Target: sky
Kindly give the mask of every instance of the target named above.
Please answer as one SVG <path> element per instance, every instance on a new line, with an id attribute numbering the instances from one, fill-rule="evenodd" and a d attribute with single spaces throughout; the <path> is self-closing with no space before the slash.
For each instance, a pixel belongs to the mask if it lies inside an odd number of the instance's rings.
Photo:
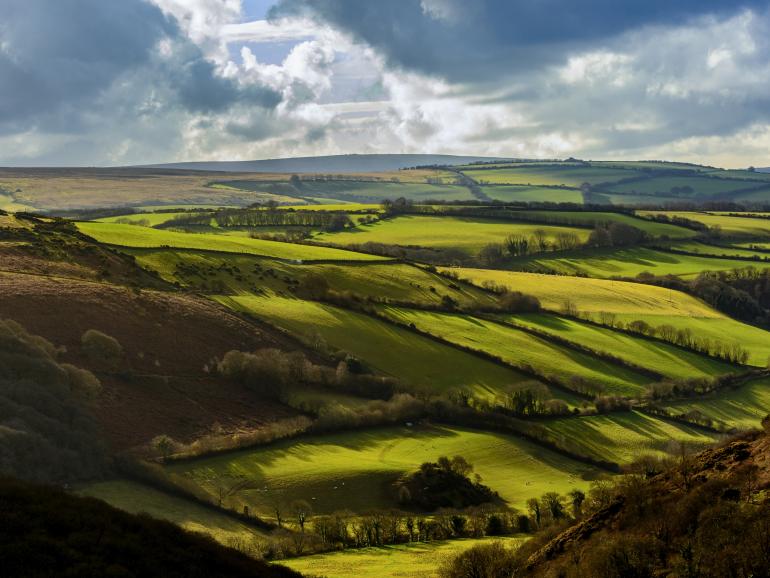
<path id="1" fill-rule="evenodd" d="M 530 158 L 651 159 L 679 160 L 726 167 L 770 166 L 770 0 L 4 0 L 0 0 L 0 166 L 107 166 L 202 160 L 239 160 L 350 153 L 442 153 Z"/>

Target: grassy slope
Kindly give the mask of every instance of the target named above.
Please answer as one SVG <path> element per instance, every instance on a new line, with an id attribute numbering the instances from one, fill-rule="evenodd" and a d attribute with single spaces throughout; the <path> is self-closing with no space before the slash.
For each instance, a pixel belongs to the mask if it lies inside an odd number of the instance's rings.
<path id="1" fill-rule="evenodd" d="M 537 296 L 545 308 L 558 311 L 567 299 L 571 300 L 580 312 L 589 313 L 596 317 L 602 311 L 618 314 L 619 319 L 626 322 L 640 319 L 656 326 L 667 324 L 680 328 L 690 328 L 695 334 L 713 339 L 740 342 L 750 353 L 749 364 L 764 366 L 770 354 L 770 332 L 736 321 L 713 309 L 698 299 L 680 292 L 647 285 L 621 281 L 490 270 L 454 268 L 461 278 L 466 278 L 478 283 L 492 281 L 510 288 Z"/>
<path id="2" fill-rule="evenodd" d="M 578 222 L 588 226 L 593 226 L 599 223 L 603 224 L 618 223 L 627 224 L 646 231 L 650 236 L 657 237 L 667 236 L 673 239 L 682 238 L 687 238 L 695 236 L 696 232 L 689 229 L 666 223 L 660 223 L 646 220 L 619 213 L 585 211 L 586 212 L 539 211 L 522 211 L 522 214 L 549 219 L 564 219 L 568 222 Z"/>
<path id="3" fill-rule="evenodd" d="M 594 277 L 605 278 L 616 276 L 621 277 L 634 277 L 642 273 L 648 272 L 657 275 L 674 275 L 686 277 L 695 276 L 704 271 L 719 271 L 743 268 L 749 265 L 753 265 L 759 268 L 768 268 L 769 264 L 764 262 L 750 263 L 746 261 L 669 253 L 644 247 L 631 247 L 633 248 L 592 250 L 565 254 L 551 254 L 537 255 L 514 261 L 513 265 L 517 268 L 544 268 L 564 275 L 586 275 Z"/>
<path id="4" fill-rule="evenodd" d="M 500 541 L 507 547 L 512 548 L 519 545 L 526 537 L 474 538 L 439 542 L 403 544 L 378 548 L 355 549 L 284 560 L 280 560 L 280 564 L 305 574 L 323 576 L 327 578 L 396 578 L 437 578 L 439 568 L 443 562 L 474 546 Z"/>
<path id="5" fill-rule="evenodd" d="M 670 403 L 666 407 L 672 411 L 684 413 L 693 410 L 697 410 L 711 418 L 732 427 L 743 429 L 758 428 L 762 419 L 770 412 L 770 379 L 754 380 L 737 389 L 720 392 L 712 396 L 701 399 Z"/>
<path id="6" fill-rule="evenodd" d="M 770 219 L 765 219 L 745 217 L 733 217 L 725 215 L 695 212 L 665 211 L 661 212 L 641 211 L 638 213 L 643 216 L 648 215 L 665 214 L 669 216 L 675 216 L 684 218 L 702 223 L 710 227 L 719 226 L 723 233 L 729 235 L 770 237 Z"/>
<path id="7" fill-rule="evenodd" d="M 493 170 L 463 170 L 464 174 L 478 181 L 492 183 L 543 185 L 562 185 L 578 187 L 585 182 L 593 184 L 629 178 L 643 174 L 636 171 L 612 168 L 590 167 L 541 167 L 530 166 L 519 168 L 504 168 Z"/>
<path id="8" fill-rule="evenodd" d="M 363 360 L 378 370 L 435 392 L 440 392 L 456 388 L 468 389 L 480 396 L 494 396 L 509 385 L 528 379 L 513 371 L 373 318 L 331 306 L 295 299 L 272 297 L 237 296 L 217 298 L 224 304 L 255 315 L 299 335 L 310 342 L 320 338 L 330 346 L 343 350 Z"/>
<path id="9" fill-rule="evenodd" d="M 585 488 L 596 470 L 513 436 L 467 429 L 431 426 L 417 426 L 379 429 L 310 437 L 274 444 L 267 447 L 226 454 L 168 466 L 171 472 L 187 476 L 208 491 L 213 491 L 212 479 L 238 480 L 243 475 L 255 480 L 258 490 L 246 491 L 237 497 L 239 502 L 249 503 L 254 510 L 271 515 L 271 502 L 278 500 L 287 504 L 296 498 L 310 502 L 317 514 L 339 510 L 366 511 L 373 508 L 396 506 L 389 484 L 403 473 L 414 471 L 424 461 L 434 461 L 442 455 L 464 455 L 475 467 L 475 471 L 512 506 L 523 507 L 527 500 L 549 491 L 566 492 L 573 488 Z"/>
<path id="10" fill-rule="evenodd" d="M 142 247 L 149 248 L 166 246 L 181 248 L 211 250 L 224 252 L 252 254 L 270 257 L 295 260 L 383 260 L 379 257 L 330 248 L 301 245 L 241 237 L 206 234 L 189 234 L 128 225 L 88 222 L 81 222 L 76 225 L 83 233 L 92 237 L 99 242 L 129 247 Z"/>
<path id="11" fill-rule="evenodd" d="M 343 200 L 350 199 L 358 201 L 365 200 L 369 202 L 376 203 L 384 199 L 394 199 L 402 197 L 416 201 L 429 200 L 470 200 L 474 199 L 467 187 L 452 185 L 434 185 L 423 183 L 405 183 L 338 181 L 319 181 L 317 182 L 303 182 L 300 190 L 301 196 L 316 197 L 323 197 Z"/>
<path id="12" fill-rule="evenodd" d="M 575 233 L 583 240 L 587 239 L 589 230 L 566 227 L 560 227 L 523 223 L 513 223 L 509 221 L 479 220 L 451 217 L 417 216 L 404 216 L 361 227 L 357 230 L 337 233 L 324 233 L 317 236 L 316 240 L 342 245 L 370 242 L 401 245 L 410 245 L 441 248 L 457 248 L 470 253 L 475 253 L 488 243 L 502 243 L 509 234 L 531 235 L 534 230 L 539 229 L 545 230 L 551 239 L 559 233 Z"/>
<path id="13" fill-rule="evenodd" d="M 605 385 L 608 392 L 627 394 L 638 394 L 651 379 L 629 370 L 585 354 L 564 348 L 519 330 L 473 317 L 388 307 L 384 309 L 386 313 L 403 322 L 415 324 L 418 328 L 459 344 L 488 352 L 516 364 L 528 364 L 546 375 L 564 379 L 574 375 Z"/>
<path id="14" fill-rule="evenodd" d="M 208 534 L 222 544 L 227 545 L 235 540 L 251 541 L 259 537 L 265 537 L 265 534 L 224 514 L 219 513 L 212 509 L 203 507 L 193 502 L 172 496 L 149 487 L 129 480 L 115 480 L 91 484 L 79 490 L 78 494 L 102 499 L 114 507 L 134 514 L 145 513 L 156 518 L 171 521 L 189 531 Z"/>
<path id="15" fill-rule="evenodd" d="M 629 362 L 652 369 L 666 376 L 679 378 L 713 376 L 735 371 L 733 366 L 663 343 L 632 336 L 619 332 L 570 319 L 551 315 L 532 314 L 528 315 L 506 316 L 516 322 L 536 328 L 585 346 L 620 357 Z"/>
<path id="16" fill-rule="evenodd" d="M 582 204 L 583 200 L 582 193 L 578 190 L 571 189 L 551 188 L 539 186 L 517 185 L 499 185 L 495 186 L 482 186 L 481 189 L 486 195 L 492 199 L 507 202 L 539 202 L 572 203 Z"/>
<path id="17" fill-rule="evenodd" d="M 644 455 L 655 455 L 660 456 L 676 452 L 676 446 L 681 442 L 696 446 L 714 443 L 719 436 L 708 433 L 701 429 L 665 421 L 635 412 L 574 418 L 562 418 L 539 423 L 581 453 L 621 464 L 627 464 Z"/>
<path id="18" fill-rule="evenodd" d="M 667 193 L 674 187 L 690 186 L 693 190 L 693 194 L 709 196 L 720 193 L 738 190 L 761 184 L 738 180 L 730 180 L 722 178 L 712 178 L 705 176 L 666 176 L 664 177 L 656 177 L 639 181 L 611 185 L 606 189 L 621 193 Z"/>
<path id="19" fill-rule="evenodd" d="M 122 220 L 126 219 L 130 222 L 125 224 L 136 224 L 140 221 L 148 221 L 147 226 L 153 227 L 183 216 L 193 216 L 198 213 L 186 212 L 167 212 L 159 213 L 149 212 L 147 213 L 133 213 L 124 215 L 107 217 L 94 219 L 94 222 L 109 223 L 116 223 Z"/>

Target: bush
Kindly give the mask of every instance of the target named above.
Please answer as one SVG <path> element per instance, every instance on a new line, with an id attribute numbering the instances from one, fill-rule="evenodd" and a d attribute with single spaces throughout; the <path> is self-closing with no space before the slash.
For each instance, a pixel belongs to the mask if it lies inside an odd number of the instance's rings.
<path id="1" fill-rule="evenodd" d="M 81 338 L 82 350 L 92 362 L 112 370 L 118 366 L 123 357 L 123 349 L 120 343 L 114 338 L 104 333 L 94 329 L 88 329 Z"/>
<path id="2" fill-rule="evenodd" d="M 497 578 L 513 576 L 517 569 L 513 550 L 508 549 L 500 542 L 492 542 L 494 543 L 475 546 L 461 553 L 441 566 L 438 574 L 443 578 Z"/>

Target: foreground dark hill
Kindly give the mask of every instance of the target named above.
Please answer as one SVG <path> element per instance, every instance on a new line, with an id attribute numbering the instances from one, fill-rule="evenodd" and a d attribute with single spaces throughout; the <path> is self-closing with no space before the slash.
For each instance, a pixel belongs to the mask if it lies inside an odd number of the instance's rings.
<path id="1" fill-rule="evenodd" d="M 301 574 L 280 566 L 272 566 L 220 545 L 207 537 L 186 532 L 173 524 L 141 515 L 134 516 L 113 508 L 98 500 L 71 496 L 57 489 L 4 479 L 0 481 L 0 559 L 2 563 L 2 575 L 8 578 L 59 576 L 82 577 L 102 576 L 181 577 L 251 577 L 270 578 L 295 577 Z"/>
<path id="2" fill-rule="evenodd" d="M 415 154 L 354 154 L 326 156 L 287 158 L 247 161 L 189 162 L 149 165 L 145 168 L 181 169 L 205 171 L 240 172 L 299 173 L 353 173 L 391 171 L 416 166 L 441 165 L 447 166 L 468 164 L 480 161 L 500 160 L 493 157 Z"/>
<path id="3" fill-rule="evenodd" d="M 516 554 L 508 575 L 546 577 L 557 576 L 567 578 L 589 576 L 618 577 L 687 576 L 704 578 L 770 576 L 770 548 L 768 544 L 768 523 L 770 508 L 766 493 L 770 483 L 770 436 L 766 433 L 753 432 L 693 456 L 681 456 L 660 473 L 654 473 L 658 466 L 648 463 L 610 489 L 593 493 L 588 500 L 602 504 L 565 529 L 546 531 L 522 547 Z"/>

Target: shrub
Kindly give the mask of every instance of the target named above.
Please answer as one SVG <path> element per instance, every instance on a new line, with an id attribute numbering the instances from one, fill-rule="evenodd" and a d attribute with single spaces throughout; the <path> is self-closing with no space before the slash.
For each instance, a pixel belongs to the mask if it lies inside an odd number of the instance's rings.
<path id="1" fill-rule="evenodd" d="M 123 357 L 123 349 L 120 343 L 114 338 L 100 331 L 94 329 L 90 329 L 85 332 L 81 338 L 82 351 L 88 356 L 91 361 L 110 369 L 117 367 Z"/>
<path id="2" fill-rule="evenodd" d="M 461 553 L 442 565 L 438 574 L 443 578 L 497 578 L 515 575 L 517 568 L 513 550 L 508 549 L 500 542 L 492 542 L 494 543 L 475 546 Z"/>

